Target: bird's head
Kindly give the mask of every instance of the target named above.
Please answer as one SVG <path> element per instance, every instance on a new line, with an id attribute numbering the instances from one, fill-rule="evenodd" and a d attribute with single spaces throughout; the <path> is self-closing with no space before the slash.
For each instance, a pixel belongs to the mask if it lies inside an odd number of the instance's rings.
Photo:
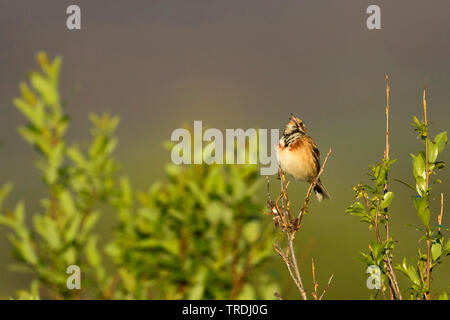
<path id="1" fill-rule="evenodd" d="M 289 135 L 298 132 L 302 134 L 304 134 L 308 131 L 307 130 L 302 120 L 301 119 L 296 117 L 292 114 L 291 113 L 289 121 L 286 126 L 284 132 L 285 135 Z"/>

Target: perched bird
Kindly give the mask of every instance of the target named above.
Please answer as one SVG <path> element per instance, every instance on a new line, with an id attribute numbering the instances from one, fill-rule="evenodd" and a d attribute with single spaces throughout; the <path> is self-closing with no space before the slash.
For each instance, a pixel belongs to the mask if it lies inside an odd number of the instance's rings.
<path id="1" fill-rule="evenodd" d="M 277 157 L 279 165 L 282 171 L 291 175 L 297 180 L 306 181 L 310 183 L 314 182 L 320 170 L 320 153 L 314 141 L 308 134 L 305 126 L 302 120 L 291 114 L 290 119 L 278 144 L 277 148 Z M 313 189 L 320 203 L 324 199 L 331 199 L 329 194 L 319 179 Z"/>

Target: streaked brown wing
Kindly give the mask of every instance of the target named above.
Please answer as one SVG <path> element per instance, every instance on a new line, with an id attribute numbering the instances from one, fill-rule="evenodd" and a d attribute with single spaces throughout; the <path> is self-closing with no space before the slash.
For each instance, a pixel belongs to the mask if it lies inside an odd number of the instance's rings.
<path id="1" fill-rule="evenodd" d="M 319 171 L 321 166 L 320 163 L 320 152 L 317 146 L 311 137 L 307 136 L 304 138 L 306 138 L 311 147 L 315 162 L 316 164 L 317 171 L 317 175 Z"/>

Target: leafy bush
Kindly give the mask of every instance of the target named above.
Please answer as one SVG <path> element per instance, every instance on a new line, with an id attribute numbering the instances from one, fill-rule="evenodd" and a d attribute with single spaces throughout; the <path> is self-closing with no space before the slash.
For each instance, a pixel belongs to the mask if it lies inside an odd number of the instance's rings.
<path id="1" fill-rule="evenodd" d="M 395 270 L 399 271 L 406 276 L 410 283 L 408 294 L 411 299 L 431 299 L 431 290 L 432 272 L 442 261 L 444 256 L 450 255 L 450 239 L 446 242 L 442 232 L 449 229 L 442 225 L 443 205 L 443 194 L 441 194 L 441 210 L 437 217 L 437 225 L 430 224 L 430 205 L 434 198 L 432 194 L 432 184 L 429 177 L 438 173 L 446 164 L 436 159 L 447 143 L 447 133 L 443 132 L 436 135 L 433 141 L 429 139 L 429 126 L 427 118 L 426 89 L 423 94 L 424 121 L 420 121 L 415 116 L 413 125 L 423 144 L 423 149 L 417 155 L 411 154 L 413 166 L 413 176 L 416 183 L 415 187 L 405 182 L 399 181 L 413 191 L 413 202 L 423 226 L 414 227 L 423 234 L 419 240 L 425 240 L 425 253 L 419 247 L 417 257 L 413 264 L 408 264 L 407 259 L 403 257 L 402 262 L 393 268 L 393 253 L 395 241 L 390 233 L 389 219 L 391 214 L 389 207 L 394 197 L 394 193 L 388 190 L 388 179 L 392 164 L 397 160 L 389 160 L 389 83 L 387 78 L 386 92 L 387 96 L 386 115 L 386 147 L 382 161 L 376 165 L 371 167 L 370 175 L 373 185 L 366 185 L 360 184 L 353 187 L 355 202 L 347 208 L 347 212 L 360 218 L 362 222 L 369 224 L 369 228 L 375 232 L 376 240 L 371 241 L 369 245 L 369 252 L 362 252 L 360 260 L 367 266 L 378 266 L 381 272 L 381 285 L 380 290 L 386 299 L 385 291 L 389 290 L 389 299 L 403 299 L 402 293 L 399 287 Z M 447 299 L 447 292 L 441 292 L 440 298 Z M 385 231 L 383 238 L 381 226 L 384 226 Z M 434 183 L 440 183 L 440 179 L 436 179 Z"/>
<path id="2" fill-rule="evenodd" d="M 39 169 L 49 196 L 41 201 L 42 207 L 39 213 L 32 216 L 32 228 L 26 222 L 24 201 L 20 201 L 12 211 L 1 207 L 12 187 L 7 183 L 0 191 L 0 222 L 11 230 L 9 237 L 15 257 L 19 263 L 15 269 L 35 274 L 30 289 L 18 291 L 18 298 L 42 298 L 61 299 L 90 298 L 119 299 L 181 299 L 272 298 L 276 288 L 269 274 L 253 272 L 265 263 L 271 255 L 272 232 L 261 224 L 262 208 L 255 199 L 261 180 L 256 166 L 237 166 L 199 165 L 184 167 L 169 164 L 166 168 L 168 184 L 154 183 L 147 192 L 135 192 L 127 178 L 118 176 L 118 166 L 112 155 L 119 141 L 113 136 L 119 121 L 118 117 L 90 115 L 92 126 L 92 141 L 86 151 L 66 141 L 64 136 L 70 121 L 62 106 L 58 88 L 61 60 L 58 56 L 51 63 L 43 52 L 36 56 L 42 72 L 35 71 L 30 74 L 30 84 L 20 83 L 21 97 L 14 100 L 14 104 L 29 122 L 18 130 L 25 140 L 34 147 L 40 156 Z M 117 213 L 119 224 L 114 234 L 114 239 L 105 247 L 109 260 L 97 246 L 99 236 L 94 229 L 101 215 L 109 210 Z M 71 265 L 80 266 L 82 277 L 81 291 L 67 289 L 67 268 Z M 112 272 L 107 272 L 106 263 L 112 264 Z"/>

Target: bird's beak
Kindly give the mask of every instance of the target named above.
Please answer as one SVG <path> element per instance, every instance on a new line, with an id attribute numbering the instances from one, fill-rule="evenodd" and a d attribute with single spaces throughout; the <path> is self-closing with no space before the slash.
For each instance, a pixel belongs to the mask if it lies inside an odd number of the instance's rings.
<path id="1" fill-rule="evenodd" d="M 290 120 L 294 122 L 296 124 L 298 124 L 297 120 L 293 114 L 291 112 L 290 117 L 291 117 Z"/>

